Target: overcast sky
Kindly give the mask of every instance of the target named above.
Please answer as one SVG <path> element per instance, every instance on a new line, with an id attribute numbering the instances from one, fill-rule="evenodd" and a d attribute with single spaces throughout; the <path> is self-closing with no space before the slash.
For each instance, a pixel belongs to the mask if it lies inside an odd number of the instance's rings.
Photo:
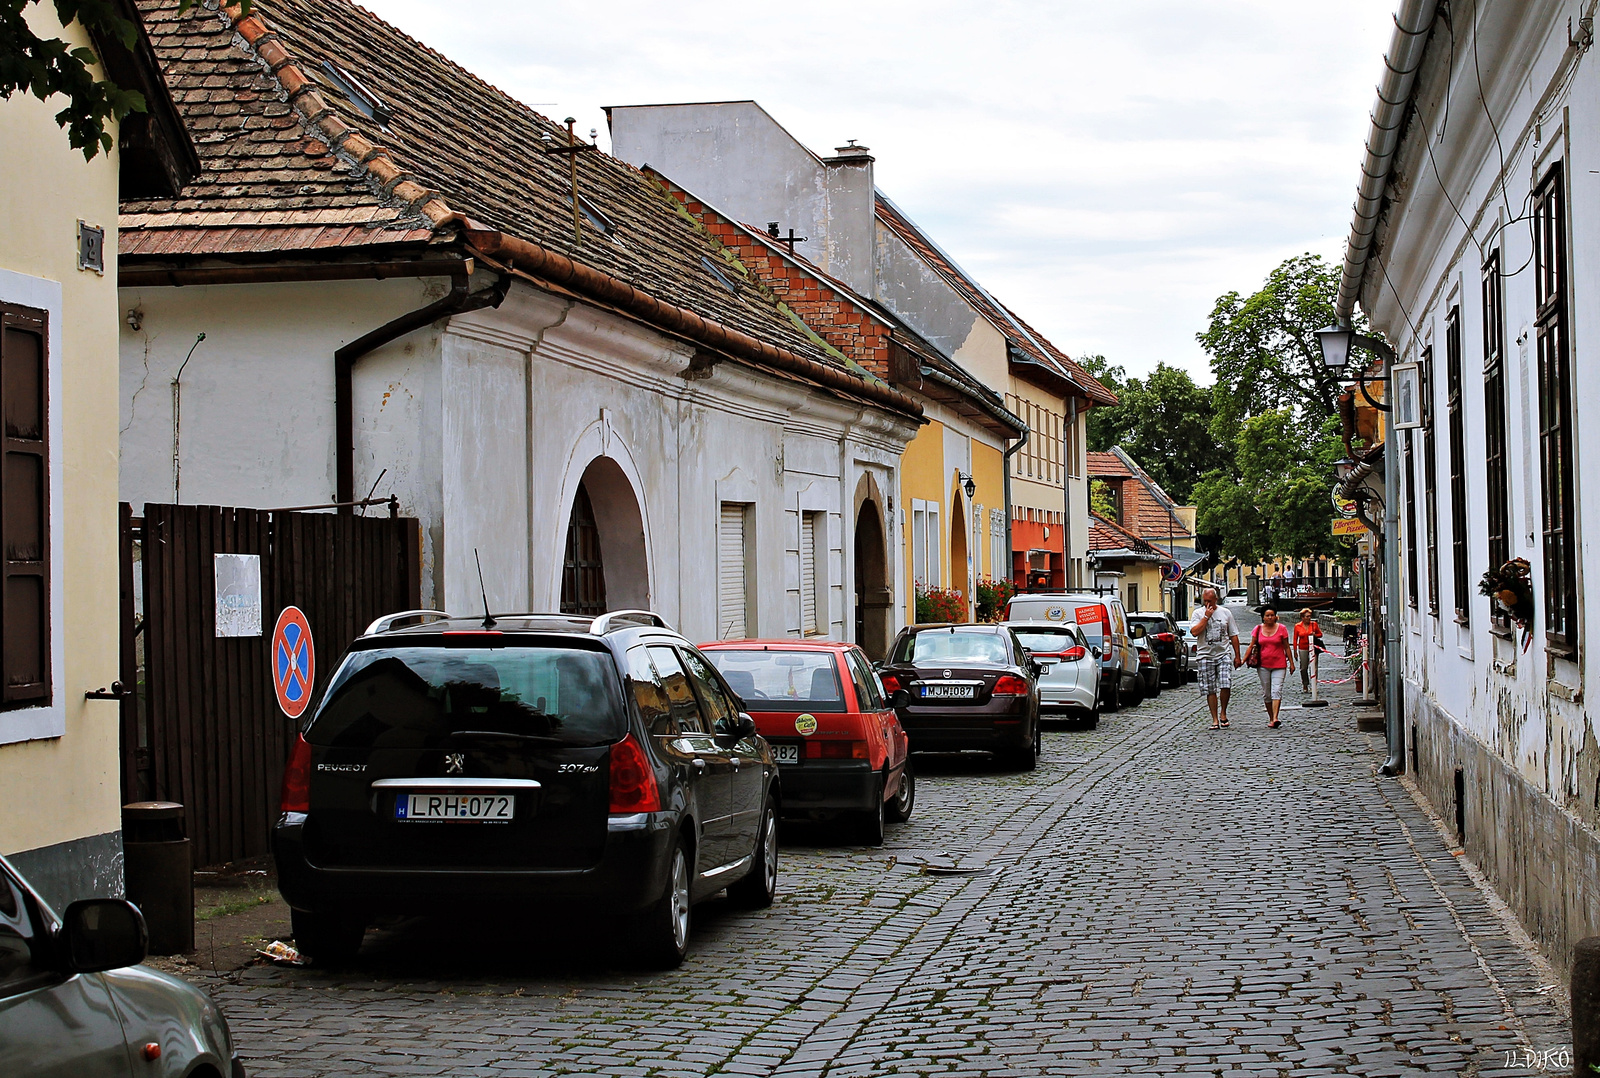
<path id="1" fill-rule="evenodd" d="M 1195 341 L 1220 293 L 1253 290 L 1281 259 L 1309 249 L 1337 261 L 1348 226 L 1370 104 L 1392 28 L 1393 0 L 1061 0 L 972 3 L 811 0 L 785 5 L 705 0 L 528 3 L 524 0 L 365 0 L 379 15 L 549 117 L 574 116 L 608 147 L 602 105 L 753 98 L 812 149 L 825 154 L 852 137 L 872 148 L 878 185 L 986 287 L 1071 355 L 1100 353 L 1138 373 L 1165 359 L 1210 380 L 1205 356 Z"/>

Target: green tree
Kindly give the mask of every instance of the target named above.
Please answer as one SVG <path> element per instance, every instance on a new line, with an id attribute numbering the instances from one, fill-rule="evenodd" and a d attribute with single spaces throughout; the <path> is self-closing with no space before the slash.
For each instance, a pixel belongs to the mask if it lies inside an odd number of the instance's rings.
<path id="1" fill-rule="evenodd" d="M 1212 403 L 1210 391 L 1196 384 L 1185 370 L 1161 362 L 1146 378 L 1129 377 L 1121 366 L 1113 366 L 1098 354 L 1081 361 L 1083 366 L 1119 395 L 1115 406 L 1095 406 L 1088 416 L 1088 449 L 1103 452 L 1120 445 L 1178 503 L 1187 503 L 1204 471 L 1216 466 L 1224 449 L 1210 431 Z"/>
<path id="2" fill-rule="evenodd" d="M 1335 322 L 1333 310 L 1341 270 L 1310 253 L 1290 258 L 1271 271 L 1261 289 L 1246 297 L 1233 290 L 1217 299 L 1207 330 L 1195 336 L 1210 357 L 1215 380 L 1213 432 L 1227 441 L 1245 419 L 1262 413 L 1287 408 L 1302 432 L 1315 437 L 1326 418 L 1335 415 L 1339 389 L 1338 372 L 1324 368 L 1315 331 Z"/>
<path id="3" fill-rule="evenodd" d="M 1100 479 L 1090 479 L 1090 511 L 1106 520 L 1117 521 L 1117 516 L 1115 501 L 1110 485 Z"/>
<path id="4" fill-rule="evenodd" d="M 1090 409 L 1086 422 L 1087 432 L 1087 448 L 1091 451 L 1103 452 L 1122 441 L 1132 423 L 1133 411 L 1126 400 L 1127 376 L 1124 367 L 1110 364 L 1104 356 L 1098 354 L 1078 359 L 1079 364 L 1103 385 L 1117 395 L 1119 400 L 1117 405 L 1097 405 Z"/>
<path id="5" fill-rule="evenodd" d="M 99 62 L 94 51 L 86 47 L 75 48 L 60 38 L 40 38 L 28 24 L 23 11 L 40 0 L 0 0 L 0 100 L 9 99 L 15 92 L 29 92 L 42 101 L 59 94 L 66 104 L 53 118 L 68 134 L 69 143 L 91 160 L 102 149 L 109 152 L 115 143 L 108 127 L 132 112 L 145 112 L 146 104 L 139 91 L 121 89 L 109 80 L 95 78 L 89 67 Z M 100 40 L 117 40 L 132 49 L 138 37 L 134 24 L 120 16 L 112 0 L 52 0 L 62 26 L 77 22 Z"/>

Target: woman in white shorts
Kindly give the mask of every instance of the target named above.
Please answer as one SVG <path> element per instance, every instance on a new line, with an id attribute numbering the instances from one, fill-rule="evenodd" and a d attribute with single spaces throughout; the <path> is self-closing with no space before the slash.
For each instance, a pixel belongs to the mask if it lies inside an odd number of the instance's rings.
<path id="1" fill-rule="evenodd" d="M 1269 727 L 1276 728 L 1281 725 L 1279 714 L 1283 684 L 1287 675 L 1295 670 L 1295 664 L 1289 629 L 1278 621 L 1276 610 L 1269 607 L 1263 612 L 1261 625 L 1252 632 L 1252 643 L 1258 663 L 1257 672 L 1262 686 Z"/>

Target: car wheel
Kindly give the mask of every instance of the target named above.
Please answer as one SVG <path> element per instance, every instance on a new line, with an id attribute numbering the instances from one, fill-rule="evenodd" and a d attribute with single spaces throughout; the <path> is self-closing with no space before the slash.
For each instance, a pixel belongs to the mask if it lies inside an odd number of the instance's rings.
<path id="1" fill-rule="evenodd" d="M 909 755 L 903 767 L 899 788 L 894 798 L 889 801 L 887 807 L 888 819 L 899 824 L 905 822 L 911 817 L 915 802 L 915 778 Z"/>
<path id="2" fill-rule="evenodd" d="M 326 967 L 346 964 L 354 960 L 361 946 L 366 926 L 363 920 L 350 914 L 326 912 L 315 913 L 291 909 L 291 925 L 297 950 L 313 965 Z"/>
<path id="3" fill-rule="evenodd" d="M 690 861 L 687 845 L 680 839 L 675 847 L 664 892 L 656 902 L 638 918 L 634 926 L 636 956 L 651 968 L 670 969 L 680 965 L 687 953 L 690 924 Z"/>
<path id="4" fill-rule="evenodd" d="M 883 782 L 881 776 L 874 786 L 874 796 L 875 808 L 856 813 L 856 829 L 859 842 L 864 845 L 877 847 L 883 845 L 885 833 L 886 808 L 883 797 Z"/>
<path id="5" fill-rule="evenodd" d="M 750 908 L 765 908 L 771 905 L 776 893 L 778 862 L 777 815 L 775 801 L 769 796 L 761 817 L 751 870 L 749 874 L 728 889 L 729 898 L 737 904 Z"/>
<path id="6" fill-rule="evenodd" d="M 1120 674 L 1112 678 L 1109 686 L 1104 691 L 1103 711 L 1113 712 L 1118 711 L 1121 705 Z"/>

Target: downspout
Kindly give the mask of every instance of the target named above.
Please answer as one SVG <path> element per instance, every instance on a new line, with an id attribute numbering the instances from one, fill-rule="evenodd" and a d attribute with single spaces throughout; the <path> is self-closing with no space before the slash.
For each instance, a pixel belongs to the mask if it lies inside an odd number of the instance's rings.
<path id="1" fill-rule="evenodd" d="M 508 276 L 500 276 L 494 285 L 475 293 L 470 290 L 473 261 L 465 258 L 450 273 L 453 288 L 444 298 L 400 316 L 338 349 L 335 353 L 336 431 L 336 502 L 345 503 L 338 511 L 350 515 L 356 495 L 354 487 L 354 430 L 353 367 L 359 359 L 393 340 L 444 317 L 492 306 L 499 307 L 512 283 Z"/>
<path id="2" fill-rule="evenodd" d="M 1067 439 L 1063 431 L 1063 490 L 1064 502 L 1063 525 L 1063 561 L 1064 579 L 1067 590 L 1071 590 L 1073 586 L 1071 570 L 1071 500 L 1070 481 L 1072 463 L 1067 461 L 1068 447 L 1075 444 L 1075 439 Z M 1077 397 L 1068 397 L 1068 421 L 1072 430 L 1076 433 L 1077 409 Z"/>
<path id="3" fill-rule="evenodd" d="M 1402 0 L 1394 18 L 1395 26 L 1371 118 L 1365 156 L 1335 307 L 1335 322 L 1342 327 L 1351 326 L 1383 207 L 1384 196 L 1426 47 L 1437 18 L 1439 0 Z M 1399 617 L 1398 517 L 1399 449 L 1391 424 L 1385 436 L 1384 527 L 1380 541 L 1385 577 L 1384 625 L 1385 703 L 1389 757 L 1380 770 L 1387 776 L 1404 772 L 1404 722 L 1401 713 L 1401 633 L 1390 631 L 1389 619 Z M 1385 355 L 1385 375 L 1389 375 L 1393 360 Z"/>
<path id="4" fill-rule="evenodd" d="M 1005 503 L 1006 523 L 1005 532 L 1006 554 L 1009 561 L 1014 552 L 1012 534 L 1013 511 L 1012 509 L 1010 464 L 1012 456 L 1023 448 L 1029 440 L 1030 430 L 1025 425 L 1021 431 L 1020 437 L 1016 444 L 1003 452 L 1003 495 Z M 1010 574 L 1014 577 L 1014 571 Z"/>

